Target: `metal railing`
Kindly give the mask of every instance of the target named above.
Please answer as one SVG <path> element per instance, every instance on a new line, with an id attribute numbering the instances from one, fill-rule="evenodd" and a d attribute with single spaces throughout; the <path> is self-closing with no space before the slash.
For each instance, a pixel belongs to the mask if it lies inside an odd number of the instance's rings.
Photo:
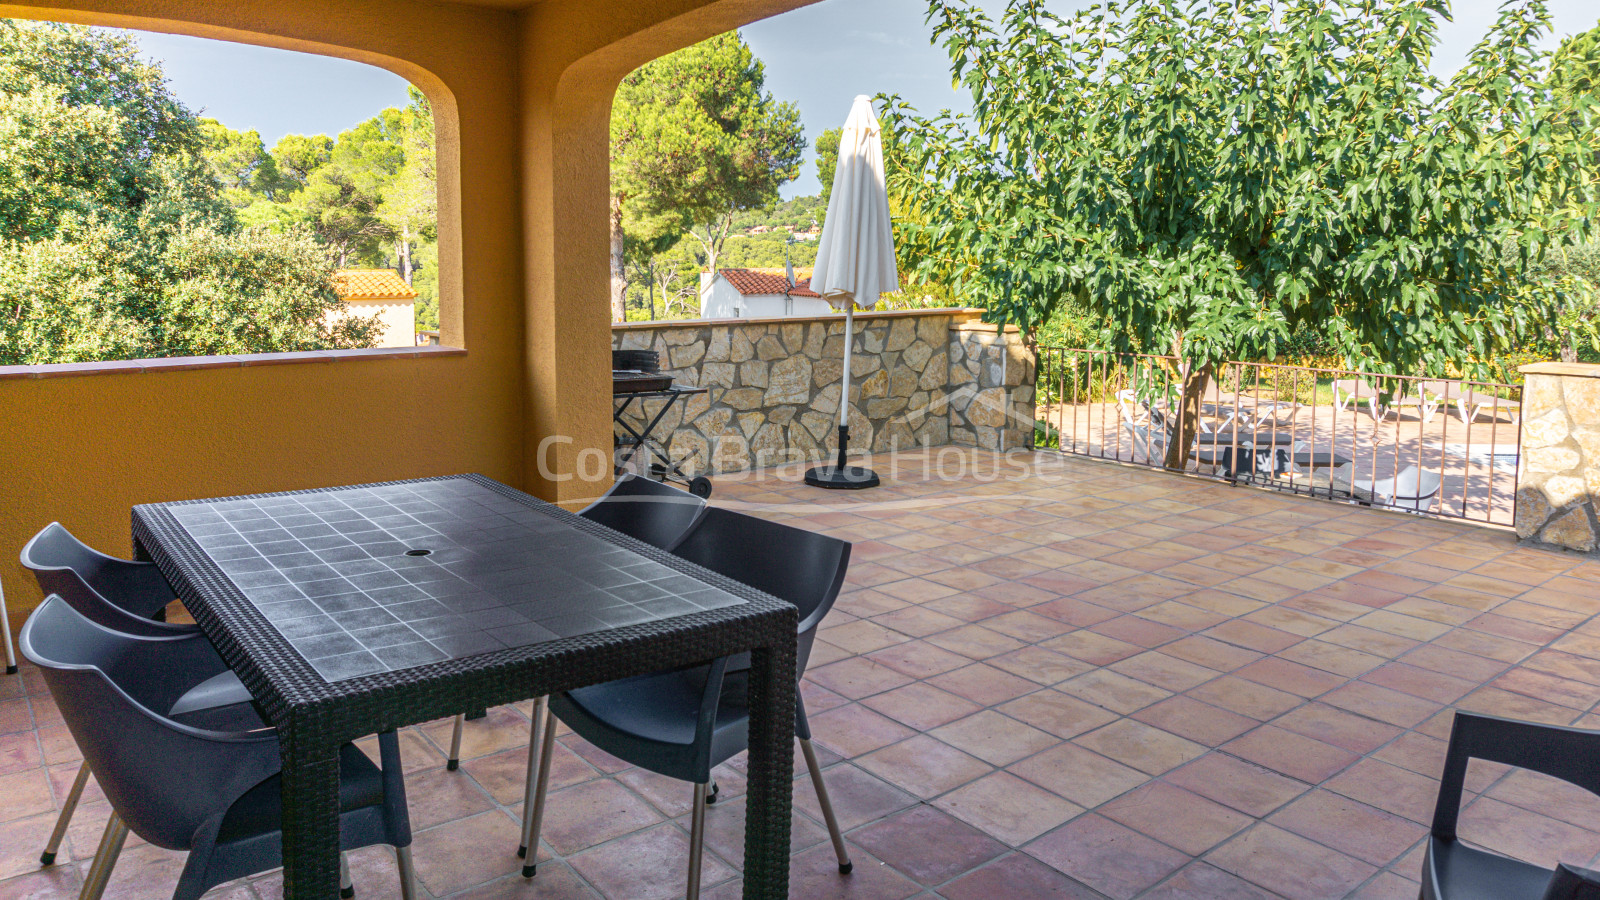
<path id="1" fill-rule="evenodd" d="M 1502 525 L 1512 524 L 1520 453 L 1520 387 L 1508 384 L 1365 374 L 1343 369 L 1250 362 L 1219 364 L 1202 394 L 1193 445 L 1184 463 L 1187 471 L 1292 493 Z M 1186 427 L 1181 416 L 1180 372 L 1173 357 L 1060 348 L 1039 348 L 1036 444 L 1074 454 L 1163 468 L 1168 447 Z"/>

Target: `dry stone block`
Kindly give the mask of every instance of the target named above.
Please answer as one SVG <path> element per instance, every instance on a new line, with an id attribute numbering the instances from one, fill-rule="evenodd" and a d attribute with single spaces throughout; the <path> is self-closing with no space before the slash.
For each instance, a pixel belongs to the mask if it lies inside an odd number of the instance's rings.
<path id="1" fill-rule="evenodd" d="M 1600 379 L 1590 378 L 1564 378 L 1562 385 L 1563 396 L 1568 416 L 1573 422 L 1581 424 L 1600 425 Z"/>
<path id="2" fill-rule="evenodd" d="M 859 396 L 863 398 L 883 397 L 888 393 L 889 379 L 887 372 L 883 370 L 878 370 L 860 381 L 860 389 Z"/>
<path id="3" fill-rule="evenodd" d="M 768 405 L 806 402 L 810 395 L 812 374 L 811 362 L 801 355 L 781 360 L 773 364 L 770 371 L 769 386 L 763 402 Z"/>
<path id="4" fill-rule="evenodd" d="M 744 362 L 754 357 L 755 353 L 754 346 L 744 327 L 730 329 L 730 361 L 736 363 Z"/>
<path id="5" fill-rule="evenodd" d="M 707 345 L 705 358 L 707 362 L 730 362 L 731 350 L 731 338 L 727 327 L 712 328 Z"/>
<path id="6" fill-rule="evenodd" d="M 1586 487 L 1583 479 L 1569 475 L 1556 475 L 1548 478 L 1542 486 L 1546 499 L 1554 508 L 1565 508 L 1585 499 L 1587 495 Z"/>
<path id="7" fill-rule="evenodd" d="M 1007 422 L 1008 402 L 1004 388 L 995 387 L 979 391 L 964 411 L 967 417 L 974 425 L 989 428 L 1003 427 Z"/>
<path id="8" fill-rule="evenodd" d="M 621 332 L 620 345 L 617 349 L 632 350 L 640 350 L 649 349 L 654 336 L 651 332 L 642 330 L 630 330 Z"/>
<path id="9" fill-rule="evenodd" d="M 1575 446 L 1565 445 L 1529 450 L 1524 455 L 1525 465 L 1530 473 L 1542 474 L 1562 472 L 1576 467 L 1580 461 L 1580 456 Z"/>
<path id="10" fill-rule="evenodd" d="M 762 389 L 751 387 L 728 390 L 722 395 L 721 402 L 737 410 L 752 410 L 762 405 L 764 401 L 764 395 Z"/>
<path id="11" fill-rule="evenodd" d="M 925 370 L 927 363 L 934 354 L 933 347 L 924 341 L 916 341 L 906 348 L 902 358 L 907 366 L 919 373 Z"/>
<path id="12" fill-rule="evenodd" d="M 1541 541 L 1576 551 L 1587 552 L 1594 550 L 1596 546 L 1596 536 L 1586 508 L 1579 506 L 1560 515 L 1543 529 L 1539 537 Z"/>
<path id="13" fill-rule="evenodd" d="M 1556 407 L 1535 418 L 1524 420 L 1522 441 L 1524 449 L 1534 449 L 1548 447 L 1562 443 L 1570 433 L 1570 427 L 1566 413 L 1562 408 Z"/>
<path id="14" fill-rule="evenodd" d="M 807 411 L 800 414 L 800 422 L 804 429 L 810 433 L 815 440 L 824 440 L 826 436 L 834 426 L 836 421 L 835 417 L 812 411 Z"/>
<path id="15" fill-rule="evenodd" d="M 758 360 L 750 360 L 739 365 L 739 379 L 742 386 L 765 388 L 769 386 L 769 364 Z"/>
<path id="16" fill-rule="evenodd" d="M 918 380 L 918 374 L 903 367 L 896 367 L 891 370 L 889 392 L 890 396 L 910 398 L 916 391 Z"/>
<path id="17" fill-rule="evenodd" d="M 684 346 L 699 340 L 701 333 L 699 329 L 683 328 L 674 328 L 661 332 L 662 339 L 669 347 Z"/>
<path id="18" fill-rule="evenodd" d="M 950 327 L 950 319 L 940 316 L 928 316 L 917 319 L 917 332 L 918 338 L 934 346 L 941 346 L 948 342 Z"/>
<path id="19" fill-rule="evenodd" d="M 895 319 L 889 329 L 884 348 L 889 351 L 899 351 L 908 348 L 916 338 L 916 327 L 915 320 L 907 318 Z"/>
<path id="20" fill-rule="evenodd" d="M 842 379 L 842 359 L 825 358 L 813 363 L 813 376 L 814 382 L 818 387 L 839 383 Z"/>
<path id="21" fill-rule="evenodd" d="M 784 358 L 790 355 L 777 338 L 771 335 L 761 337 L 756 346 L 756 357 L 763 361 L 772 361 Z"/>
<path id="22" fill-rule="evenodd" d="M 680 369 L 696 365 L 702 360 L 705 354 L 706 346 L 704 342 L 697 341 L 686 346 L 674 347 L 671 351 L 671 366 L 676 369 Z"/>
<path id="23" fill-rule="evenodd" d="M 946 384 L 949 377 L 946 353 L 940 350 L 931 357 L 919 380 L 919 388 L 930 390 L 942 387 Z"/>
<path id="24" fill-rule="evenodd" d="M 700 386 L 707 387 L 715 385 L 727 388 L 734 387 L 735 369 L 733 364 L 725 362 L 706 362 L 702 364 Z"/>

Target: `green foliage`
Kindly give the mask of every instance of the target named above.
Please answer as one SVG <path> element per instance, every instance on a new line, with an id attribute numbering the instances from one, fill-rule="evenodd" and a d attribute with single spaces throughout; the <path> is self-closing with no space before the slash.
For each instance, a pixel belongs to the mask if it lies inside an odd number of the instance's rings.
<path id="1" fill-rule="evenodd" d="M 1272 359 L 1289 347 L 1299 329 L 1312 326 L 1350 367 L 1381 372 L 1483 374 L 1487 360 L 1538 332 L 1551 318 L 1556 298 L 1543 291 L 1530 302 L 1512 302 L 1527 268 L 1551 244 L 1586 234 L 1596 200 L 1576 144 L 1551 138 L 1558 107 L 1540 84 L 1545 58 L 1532 47 L 1548 21 L 1540 0 L 1513 0 L 1452 82 L 1443 85 L 1427 73 L 1444 0 L 1103 0 L 1064 18 L 1048 11 L 1041 0 L 1010 0 L 997 22 L 966 0 L 929 0 L 929 17 L 975 107 L 972 116 L 924 116 L 895 99 L 887 112 L 892 187 L 908 212 L 896 233 L 918 276 L 947 282 L 997 317 L 1035 333 L 1069 297 L 1099 317 L 1104 349 L 1174 352 L 1199 374 L 1223 359 Z M 1592 136 L 1586 101 L 1576 120 Z M 1518 248 L 1509 260 L 1500 253 L 1503 241 Z"/>
<path id="2" fill-rule="evenodd" d="M 714 268 L 738 212 L 766 208 L 777 201 L 779 187 L 795 178 L 806 144 L 795 105 L 776 101 L 764 88 L 764 67 L 736 32 L 729 32 L 656 60 L 627 75 L 612 102 L 611 146 L 613 314 L 622 318 L 629 259 L 636 264 L 672 247 L 691 230 Z"/>
<path id="3" fill-rule="evenodd" d="M 330 328 L 325 322 L 345 309 L 329 286 L 330 267 L 321 248 L 304 232 L 277 234 L 242 227 L 235 206 L 254 209 L 251 192 L 274 177 L 275 161 L 263 154 L 257 134 L 234 134 L 212 121 L 198 119 L 168 93 L 160 68 L 139 58 L 137 44 L 127 35 L 62 25 L 0 20 L 0 364 L 32 364 L 178 355 L 315 349 L 368 345 L 374 337 L 373 323 L 354 319 Z"/>
<path id="4" fill-rule="evenodd" d="M 843 127 L 826 130 L 818 139 L 815 146 L 817 157 L 816 162 L 819 181 L 821 185 L 821 201 L 825 211 L 831 199 L 831 193 L 838 163 L 839 147 Z"/>

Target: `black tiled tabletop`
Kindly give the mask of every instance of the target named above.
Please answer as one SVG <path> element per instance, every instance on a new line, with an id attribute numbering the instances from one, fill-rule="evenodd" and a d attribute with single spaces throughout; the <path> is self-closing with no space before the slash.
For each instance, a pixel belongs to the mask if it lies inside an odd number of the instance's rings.
<path id="1" fill-rule="evenodd" d="M 740 604 L 745 601 L 465 479 L 449 479 L 169 506 L 172 516 L 266 619 L 325 680 L 332 682 Z"/>

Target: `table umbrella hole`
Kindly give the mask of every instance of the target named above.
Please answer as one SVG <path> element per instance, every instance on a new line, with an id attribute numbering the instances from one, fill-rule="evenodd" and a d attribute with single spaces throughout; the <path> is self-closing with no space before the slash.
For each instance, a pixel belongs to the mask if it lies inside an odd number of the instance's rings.
<path id="1" fill-rule="evenodd" d="M 429 549 L 413 549 L 405 551 L 405 556 L 416 557 L 424 557 L 429 555 L 433 552 Z"/>

